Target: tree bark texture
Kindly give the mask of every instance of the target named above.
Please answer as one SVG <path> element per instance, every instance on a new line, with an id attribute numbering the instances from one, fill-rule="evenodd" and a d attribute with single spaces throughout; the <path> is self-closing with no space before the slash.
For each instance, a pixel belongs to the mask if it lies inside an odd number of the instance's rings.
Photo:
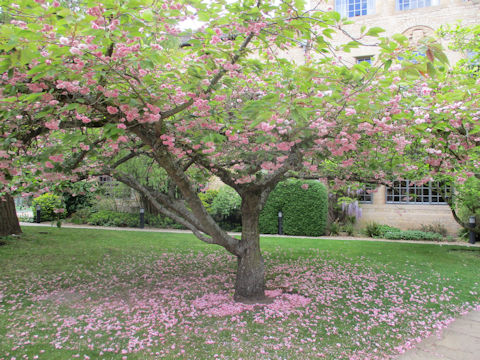
<path id="1" fill-rule="evenodd" d="M 242 196 L 242 235 L 239 247 L 237 275 L 236 278 L 234 300 L 242 302 L 256 302 L 265 300 L 265 270 L 264 261 L 260 249 L 259 216 L 261 207 L 260 196 L 255 194 L 247 193 Z"/>
<path id="2" fill-rule="evenodd" d="M 0 236 L 5 236 L 13 234 L 20 234 L 21 230 L 20 226 L 16 212 L 14 200 L 10 194 L 6 194 L 0 197 Z"/>

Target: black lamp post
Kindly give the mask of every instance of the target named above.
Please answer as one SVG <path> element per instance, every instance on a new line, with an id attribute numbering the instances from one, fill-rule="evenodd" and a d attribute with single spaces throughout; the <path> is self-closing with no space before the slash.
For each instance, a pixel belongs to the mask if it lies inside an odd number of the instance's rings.
<path id="1" fill-rule="evenodd" d="M 279 211 L 278 214 L 278 233 L 279 235 L 283 235 L 283 215 L 282 211 Z"/>
<path id="2" fill-rule="evenodd" d="M 470 216 L 469 219 L 469 228 L 470 226 L 469 235 L 469 243 L 471 244 L 475 244 L 476 240 L 476 234 L 474 231 L 476 223 L 476 219 L 475 216 Z"/>
<path id="3" fill-rule="evenodd" d="M 144 208 L 140 208 L 140 225 L 139 227 L 143 229 L 144 227 L 145 222 L 144 215 L 145 211 Z"/>
<path id="4" fill-rule="evenodd" d="M 41 207 L 38 203 L 36 206 L 36 223 L 40 223 L 41 221 Z"/>

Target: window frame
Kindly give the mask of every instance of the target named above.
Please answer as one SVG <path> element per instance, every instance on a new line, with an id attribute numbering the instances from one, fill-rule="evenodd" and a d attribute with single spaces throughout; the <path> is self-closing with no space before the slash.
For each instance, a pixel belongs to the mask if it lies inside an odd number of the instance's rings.
<path id="1" fill-rule="evenodd" d="M 377 187 L 371 184 L 365 184 L 364 188 L 359 189 L 357 197 L 359 204 L 373 204 L 373 192 L 375 189 Z"/>
<path id="2" fill-rule="evenodd" d="M 363 56 L 359 56 L 355 57 L 355 60 L 356 64 L 361 64 L 359 63 L 365 62 L 370 63 L 368 64 L 372 65 L 374 58 L 374 56 L 372 55 L 367 55 Z"/>
<path id="3" fill-rule="evenodd" d="M 395 9 L 398 11 L 405 11 L 412 10 L 429 7 L 436 6 L 440 5 L 440 0 L 395 0 Z"/>
<path id="4" fill-rule="evenodd" d="M 392 186 L 387 186 L 385 193 L 385 203 L 388 204 L 417 205 L 449 205 L 445 199 L 448 195 L 452 193 L 452 190 L 450 185 L 438 182 L 429 182 L 418 187 L 413 181 L 406 180 L 393 181 Z"/>
<path id="5" fill-rule="evenodd" d="M 376 0 L 335 0 L 334 7 L 335 11 L 340 12 L 341 17 L 345 17 L 350 18 L 375 14 L 376 8 Z"/>

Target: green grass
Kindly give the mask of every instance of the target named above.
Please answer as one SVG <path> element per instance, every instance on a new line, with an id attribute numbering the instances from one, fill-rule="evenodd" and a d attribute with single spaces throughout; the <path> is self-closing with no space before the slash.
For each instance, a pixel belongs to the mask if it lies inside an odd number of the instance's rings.
<path id="1" fill-rule="evenodd" d="M 231 302 L 235 273 L 235 259 L 218 247 L 204 244 L 189 234 L 34 227 L 25 227 L 23 236 L 6 238 L 0 249 L 0 340 L 0 359 L 26 356 L 30 359 L 89 359 L 151 359 L 162 358 L 209 359 L 213 358 L 244 359 L 286 358 L 307 359 L 324 357 L 329 359 L 386 357 L 408 347 L 408 343 L 425 337 L 460 313 L 478 307 L 480 249 L 448 245 L 282 238 L 266 237 L 261 240 L 267 266 L 267 289 L 284 291 L 271 306 L 242 307 Z"/>

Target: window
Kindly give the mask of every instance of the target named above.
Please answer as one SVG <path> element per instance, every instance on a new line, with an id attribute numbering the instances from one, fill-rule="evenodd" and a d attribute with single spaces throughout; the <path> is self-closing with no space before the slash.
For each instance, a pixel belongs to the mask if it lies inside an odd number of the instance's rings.
<path id="1" fill-rule="evenodd" d="M 419 8 L 433 6 L 439 5 L 440 0 L 396 0 L 396 9 L 401 11 L 405 10 L 409 10 Z"/>
<path id="2" fill-rule="evenodd" d="M 102 175 L 98 177 L 98 182 L 99 180 L 100 185 L 105 185 L 103 184 L 111 183 L 112 181 L 112 177 L 108 175 Z"/>
<path id="3" fill-rule="evenodd" d="M 341 17 L 351 17 L 367 15 L 374 14 L 375 12 L 375 0 L 335 0 L 335 10 L 340 13 Z"/>
<path id="4" fill-rule="evenodd" d="M 373 203 L 373 194 L 374 186 L 370 184 L 366 184 L 362 189 L 360 189 L 357 191 L 358 195 L 358 199 L 359 203 Z"/>
<path id="5" fill-rule="evenodd" d="M 395 181 L 392 187 L 387 187 L 386 194 L 386 202 L 389 203 L 414 204 L 446 204 L 446 198 L 451 192 L 451 187 L 442 183 L 436 182 L 432 182 L 422 185 L 417 186 L 413 181 Z"/>
<path id="6" fill-rule="evenodd" d="M 373 57 L 371 56 L 362 56 L 360 57 L 356 57 L 355 59 L 357 64 L 361 63 L 362 62 L 366 62 L 370 64 L 372 64 Z"/>

